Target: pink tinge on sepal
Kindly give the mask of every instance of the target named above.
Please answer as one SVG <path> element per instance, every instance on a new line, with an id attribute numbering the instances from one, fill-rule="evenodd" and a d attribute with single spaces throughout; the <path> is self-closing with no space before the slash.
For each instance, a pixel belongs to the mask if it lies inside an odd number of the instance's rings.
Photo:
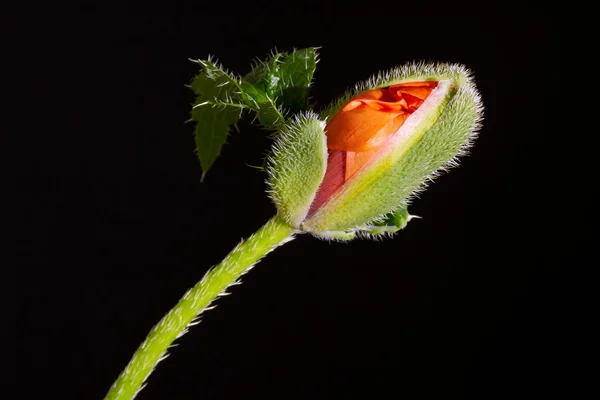
<path id="1" fill-rule="evenodd" d="M 323 204 L 327 202 L 332 195 L 344 184 L 345 180 L 346 158 L 346 152 L 339 150 L 328 150 L 328 159 L 326 173 L 313 201 L 309 210 L 307 217 L 310 218 Z"/>

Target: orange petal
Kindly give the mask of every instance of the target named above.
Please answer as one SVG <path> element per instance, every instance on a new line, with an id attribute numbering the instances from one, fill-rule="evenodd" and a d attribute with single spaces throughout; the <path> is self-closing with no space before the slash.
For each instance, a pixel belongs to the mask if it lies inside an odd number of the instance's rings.
<path id="1" fill-rule="evenodd" d="M 412 96 L 416 97 L 422 100 L 426 99 L 434 88 L 436 87 L 438 83 L 433 81 L 428 81 L 424 82 L 413 82 L 400 84 L 391 86 L 389 89 L 391 95 L 398 99 L 402 97 L 403 94 L 408 94 Z"/>
<path id="2" fill-rule="evenodd" d="M 346 156 L 345 179 L 347 180 L 351 177 L 377 153 L 381 146 L 379 145 L 369 150 L 358 152 L 347 151 Z M 402 113 L 396 117 L 391 123 L 394 127 L 392 129 L 394 133 L 401 127 L 410 114 L 408 113 Z M 385 135 L 379 135 L 382 140 L 383 138 L 383 142 L 389 138 L 389 136 L 381 137 Z"/>
<path id="3" fill-rule="evenodd" d="M 342 110 L 336 114 L 326 126 L 327 143 L 328 149 L 351 151 L 367 151 L 379 146 L 401 127 L 396 117 L 407 112 L 402 109 L 396 109 L 383 102 L 374 102 L 369 104 L 361 104 L 346 111 Z"/>
<path id="4" fill-rule="evenodd" d="M 390 101 L 394 101 L 394 97 L 391 97 L 387 89 L 374 89 L 372 90 L 364 91 L 353 98 L 353 100 L 375 100 Z"/>

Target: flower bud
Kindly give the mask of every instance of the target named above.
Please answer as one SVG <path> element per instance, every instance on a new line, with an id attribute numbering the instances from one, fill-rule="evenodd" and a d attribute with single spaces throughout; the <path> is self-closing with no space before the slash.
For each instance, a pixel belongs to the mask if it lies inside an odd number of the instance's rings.
<path id="1" fill-rule="evenodd" d="M 421 63 L 408 65 L 370 79 L 367 83 L 361 84 L 324 110 L 319 116 L 327 123 L 321 123 L 315 114 L 309 113 L 291 122 L 276 143 L 269 164 L 271 194 L 279 213 L 290 225 L 319 237 L 343 239 L 352 239 L 356 234 L 379 235 L 396 231 L 404 227 L 411 217 L 406 210 L 410 199 L 441 171 L 456 165 L 457 157 L 463 155 L 474 139 L 481 122 L 483 109 L 480 98 L 468 70 L 459 65 Z"/>

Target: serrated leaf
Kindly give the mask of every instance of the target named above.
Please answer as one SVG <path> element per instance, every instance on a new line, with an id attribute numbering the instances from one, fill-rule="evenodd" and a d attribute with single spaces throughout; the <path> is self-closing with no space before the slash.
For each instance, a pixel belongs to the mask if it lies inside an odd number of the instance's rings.
<path id="1" fill-rule="evenodd" d="M 253 108 L 257 113 L 257 117 L 261 125 L 268 128 L 274 128 L 278 126 L 283 126 L 284 118 L 275 102 L 275 95 L 278 91 L 278 86 L 280 79 L 278 72 L 279 65 L 279 61 L 284 55 L 280 53 L 273 55 L 269 60 L 260 63 L 248 74 L 244 78 L 241 85 L 244 100 L 246 105 Z"/>
<path id="2" fill-rule="evenodd" d="M 258 63 L 243 79 L 243 83 L 249 83 L 260 93 L 262 97 L 268 97 L 273 98 L 277 94 L 277 90 L 280 79 L 279 70 L 279 65 L 283 57 L 285 57 L 285 53 L 276 53 L 268 60 Z"/>
<path id="3" fill-rule="evenodd" d="M 314 47 L 295 51 L 291 54 L 281 53 L 274 54 L 269 60 L 260 63 L 248 74 L 244 78 L 241 85 L 246 106 L 253 108 L 257 111 L 259 122 L 266 127 L 281 127 L 285 121 L 285 118 L 307 109 L 308 103 L 308 89 L 316 67 L 316 52 Z"/>
<path id="4" fill-rule="evenodd" d="M 197 123 L 195 131 L 197 152 L 204 175 L 215 161 L 227 139 L 230 127 L 238 122 L 242 109 L 255 111 L 258 120 L 264 127 L 281 129 L 285 124 L 286 118 L 306 109 L 308 104 L 308 87 L 312 79 L 316 65 L 316 53 L 314 47 L 295 51 L 291 54 L 283 53 L 275 53 L 267 60 L 258 64 L 242 79 L 232 76 L 209 60 L 197 62 L 202 66 L 202 72 L 191 81 L 190 88 L 198 95 L 192 113 L 192 120 Z"/>
<path id="5" fill-rule="evenodd" d="M 227 139 L 231 126 L 236 125 L 245 106 L 239 80 L 209 61 L 198 61 L 203 69 L 201 73 L 193 79 L 189 87 L 198 95 L 191 113 L 192 120 L 196 122 L 195 133 L 195 139 L 197 150 L 204 176 L 214 163 Z"/>
<path id="6" fill-rule="evenodd" d="M 280 60 L 286 55 L 279 53 L 273 56 L 267 63 L 266 73 L 264 80 L 264 86 L 265 92 L 269 98 L 274 98 L 277 94 L 278 89 L 281 79 L 281 75 L 279 72 L 279 66 Z"/>
<path id="7" fill-rule="evenodd" d="M 254 109 L 257 113 L 257 117 L 261 125 L 268 128 L 271 128 L 284 125 L 284 117 L 274 102 L 274 100 L 258 87 L 248 81 L 244 81 L 241 86 L 242 88 L 244 100 L 247 107 Z"/>
<path id="8" fill-rule="evenodd" d="M 197 121 L 195 131 L 195 138 L 198 157 L 199 157 L 204 176 L 220 154 L 222 147 L 226 142 L 231 126 L 236 124 L 240 117 L 241 109 L 232 107 L 211 107 L 210 104 L 194 109 L 195 120 Z"/>
<path id="9" fill-rule="evenodd" d="M 309 87 L 316 69 L 317 57 L 316 49 L 312 47 L 295 51 L 289 55 L 282 61 L 278 72 L 281 78 L 279 82 L 277 98 L 277 104 L 289 113 L 294 114 L 307 108 L 308 104 L 308 95 Z"/>
<path id="10" fill-rule="evenodd" d="M 230 75 L 210 61 L 199 60 L 198 62 L 202 67 L 202 72 L 193 79 L 190 85 L 190 87 L 197 95 L 205 100 L 224 99 L 228 96 L 233 96 L 239 99 L 240 93 L 236 93 L 235 88 L 239 92 L 239 81 L 237 78 Z"/>

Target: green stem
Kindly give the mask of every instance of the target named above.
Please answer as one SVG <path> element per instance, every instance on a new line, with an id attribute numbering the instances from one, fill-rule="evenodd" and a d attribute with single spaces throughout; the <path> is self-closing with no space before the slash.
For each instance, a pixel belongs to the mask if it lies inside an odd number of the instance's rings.
<path id="1" fill-rule="evenodd" d="M 220 264 L 208 271 L 198 284 L 189 290 L 171 311 L 167 313 L 159 323 L 151 330 L 146 339 L 139 347 L 126 367 L 110 389 L 104 400 L 128 400 L 133 399 L 143 386 L 145 381 L 160 360 L 165 357 L 168 349 L 175 340 L 186 332 L 188 327 L 201 312 L 208 307 L 213 300 L 264 256 L 280 245 L 292 239 L 296 231 L 277 216 L 270 220 L 254 234 L 234 248 Z"/>

